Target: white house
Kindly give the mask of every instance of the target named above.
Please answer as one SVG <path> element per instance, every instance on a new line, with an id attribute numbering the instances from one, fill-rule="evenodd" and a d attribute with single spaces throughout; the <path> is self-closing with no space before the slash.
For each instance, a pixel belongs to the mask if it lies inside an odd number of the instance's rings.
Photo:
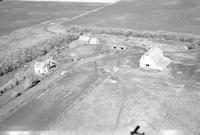
<path id="1" fill-rule="evenodd" d="M 47 74 L 50 70 L 52 68 L 56 66 L 55 62 L 51 59 L 47 59 L 46 61 L 40 62 L 35 62 L 34 66 L 34 70 L 36 74 L 42 75 Z"/>
<path id="2" fill-rule="evenodd" d="M 41 74 L 39 75 L 47 74 L 49 70 L 48 69 L 48 68 L 45 62 L 35 62 L 34 66 L 34 70 L 36 74 Z"/>
<path id="3" fill-rule="evenodd" d="M 140 67 L 141 67 L 145 69 L 153 69 L 162 71 L 170 64 L 171 60 L 168 58 L 164 57 L 163 53 L 161 49 L 157 47 L 153 47 L 155 48 L 152 48 L 143 55 L 140 60 Z"/>

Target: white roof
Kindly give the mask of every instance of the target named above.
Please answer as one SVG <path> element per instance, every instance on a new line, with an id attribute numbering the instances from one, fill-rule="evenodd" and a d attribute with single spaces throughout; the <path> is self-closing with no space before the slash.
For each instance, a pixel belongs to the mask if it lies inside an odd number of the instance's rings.
<path id="1" fill-rule="evenodd" d="M 89 36 L 82 36 L 84 35 L 80 36 L 78 40 L 81 41 L 87 42 L 91 39 L 90 38 Z"/>
<path id="2" fill-rule="evenodd" d="M 140 60 L 140 66 L 146 68 L 146 67 L 144 66 L 149 65 L 148 68 L 156 69 L 158 70 L 162 70 L 168 66 L 171 61 L 169 58 L 164 57 L 163 53 L 161 49 L 157 47 L 153 47 L 155 48 L 152 48 L 143 55 Z"/>
<path id="3" fill-rule="evenodd" d="M 44 62 L 35 62 L 34 67 L 35 68 L 44 68 L 46 65 L 46 63 Z"/>
<path id="4" fill-rule="evenodd" d="M 156 60 L 156 59 L 164 57 L 163 52 L 160 48 L 156 47 L 152 48 L 145 53 L 144 55 L 150 56 L 151 57 Z"/>
<path id="5" fill-rule="evenodd" d="M 98 38 L 94 37 L 93 36 L 90 40 L 90 44 L 98 44 L 99 42 Z"/>

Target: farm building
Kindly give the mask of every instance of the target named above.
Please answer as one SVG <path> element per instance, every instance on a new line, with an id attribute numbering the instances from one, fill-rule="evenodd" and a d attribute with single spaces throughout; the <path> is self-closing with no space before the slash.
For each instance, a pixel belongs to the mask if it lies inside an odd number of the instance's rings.
<path id="1" fill-rule="evenodd" d="M 109 44 L 109 49 L 123 50 L 126 50 L 126 46 L 122 45 L 113 44 Z"/>
<path id="2" fill-rule="evenodd" d="M 127 48 L 128 47 L 124 45 L 124 42 L 116 37 L 111 37 L 108 41 L 107 45 L 109 49 L 114 50 L 126 50 Z"/>
<path id="3" fill-rule="evenodd" d="M 89 41 L 89 44 L 95 44 L 93 45 L 99 44 L 100 44 L 100 43 L 99 39 L 95 37 L 91 37 Z"/>
<path id="4" fill-rule="evenodd" d="M 53 60 L 49 59 L 43 62 L 35 62 L 34 66 L 34 70 L 36 74 L 42 75 L 47 74 L 50 70 L 52 68 L 56 66 L 55 62 Z"/>
<path id="5" fill-rule="evenodd" d="M 143 55 L 140 60 L 140 67 L 141 67 L 145 69 L 153 69 L 162 71 L 170 64 L 171 60 L 168 58 L 164 57 L 163 53 L 161 49 L 157 47 L 153 47 L 155 48 L 152 48 Z"/>
<path id="6" fill-rule="evenodd" d="M 82 43 L 89 43 L 90 38 L 91 37 L 87 36 L 82 35 L 81 37 L 80 35 L 78 41 Z"/>
<path id="7" fill-rule="evenodd" d="M 81 43 L 90 44 L 95 44 L 93 45 L 98 44 L 100 43 L 100 42 L 98 38 L 96 37 L 89 36 L 85 35 L 83 35 L 79 37 L 78 41 Z"/>

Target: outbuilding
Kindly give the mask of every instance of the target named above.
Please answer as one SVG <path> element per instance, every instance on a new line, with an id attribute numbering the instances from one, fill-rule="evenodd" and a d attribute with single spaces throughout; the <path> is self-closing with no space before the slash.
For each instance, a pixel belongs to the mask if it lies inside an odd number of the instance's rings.
<path id="1" fill-rule="evenodd" d="M 120 39 L 114 36 L 113 36 L 111 37 L 110 38 L 107 43 L 108 47 L 109 47 L 109 49 L 113 50 L 117 50 L 121 51 L 122 50 L 126 50 L 127 49 L 126 44 L 125 46 L 123 40 Z"/>
<path id="2" fill-rule="evenodd" d="M 122 45 L 113 44 L 109 44 L 109 49 L 123 50 L 126 50 L 126 46 Z"/>
<path id="3" fill-rule="evenodd" d="M 89 36 L 85 35 L 81 35 L 81 37 L 80 35 L 78 41 L 81 43 L 90 44 L 94 44 L 95 45 L 100 43 L 99 39 L 96 37 Z"/>
<path id="4" fill-rule="evenodd" d="M 145 69 L 153 69 L 157 70 L 162 71 L 170 64 L 171 60 L 169 58 L 165 57 L 164 58 L 163 52 L 160 48 L 156 47 L 155 47 L 153 48 L 152 48 L 149 50 L 141 57 L 140 62 L 140 67 L 144 68 Z"/>
<path id="5" fill-rule="evenodd" d="M 101 43 L 100 42 L 98 38 L 96 37 L 91 37 L 89 41 L 89 45 L 90 44 L 96 45 Z"/>
<path id="6" fill-rule="evenodd" d="M 82 43 L 89 43 L 90 37 L 88 36 L 83 35 L 79 36 L 79 37 L 78 41 Z"/>

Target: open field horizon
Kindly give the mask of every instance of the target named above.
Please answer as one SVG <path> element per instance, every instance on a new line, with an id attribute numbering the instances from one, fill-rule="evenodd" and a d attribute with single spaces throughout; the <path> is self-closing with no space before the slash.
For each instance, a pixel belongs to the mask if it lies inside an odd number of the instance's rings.
<path id="1" fill-rule="evenodd" d="M 129 28 L 138 30 L 162 31 L 183 33 L 200 34 L 200 15 L 198 14 L 200 11 L 200 2 L 195 0 L 190 0 L 189 2 L 186 0 L 170 0 L 166 2 L 165 0 L 124 0 L 108 6 L 104 4 L 96 3 L 92 3 L 50 2 L 39 2 L 17 1 L 5 1 L 1 2 L 0 9 L 1 14 L 0 31 L 0 36 L 6 35 L 13 31 L 24 27 L 28 27 L 45 21 L 54 20 L 61 20 L 65 17 L 64 25 L 84 25 L 89 26 L 110 27 L 114 27 Z M 85 13 L 96 9 L 101 7 L 104 8 L 97 11 L 86 14 Z M 77 19 L 70 20 L 71 18 L 75 18 Z M 77 18 L 76 17 L 82 15 L 82 16 Z"/>
<path id="2" fill-rule="evenodd" d="M 21 28 L 28 27 L 39 24 L 40 23 L 47 22 L 51 20 L 56 20 L 62 22 L 64 18 L 64 20 L 68 20 L 74 17 L 94 10 L 103 7 L 107 6 L 107 4 L 103 3 L 83 3 L 63 2 L 46 2 L 16 1 L 2 1 L 0 7 L 0 15 L 1 19 L 0 24 L 0 36 L 6 35 L 12 32 Z"/>
<path id="3" fill-rule="evenodd" d="M 70 22 L 66 22 L 65 25 L 75 25 L 73 24 L 90 26 L 107 27 L 115 27 L 128 28 L 138 30 L 161 31 L 196 34 L 200 34 L 200 26 L 199 28 L 200 22 L 200 1 L 194 0 L 156 0 L 124 0 L 105 8 L 104 9 L 94 13 L 86 15 L 85 17 L 79 18 Z"/>

